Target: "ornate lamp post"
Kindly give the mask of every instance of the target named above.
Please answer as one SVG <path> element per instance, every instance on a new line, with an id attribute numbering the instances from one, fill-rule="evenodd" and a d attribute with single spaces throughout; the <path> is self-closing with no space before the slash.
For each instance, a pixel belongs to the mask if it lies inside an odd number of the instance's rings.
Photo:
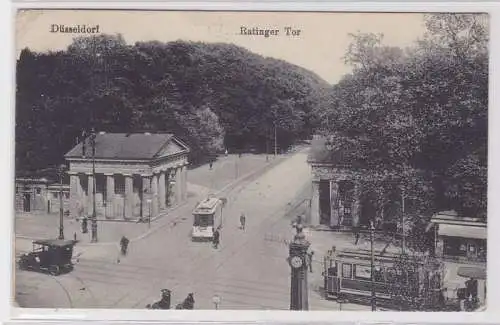
<path id="1" fill-rule="evenodd" d="M 64 221 L 63 217 L 64 213 L 63 208 L 63 179 L 65 167 L 64 163 L 59 166 L 59 179 L 60 183 L 59 194 L 60 215 L 59 226 L 59 236 L 58 238 L 62 240 L 64 239 Z"/>
<path id="2" fill-rule="evenodd" d="M 289 254 L 288 261 L 291 267 L 291 281 L 290 304 L 290 310 L 308 310 L 308 298 L 307 271 L 308 265 L 307 258 L 307 251 L 310 245 L 302 231 L 303 227 L 300 223 L 295 226 L 297 233 L 289 246 Z"/>
<path id="3" fill-rule="evenodd" d="M 92 164 L 93 186 L 92 190 L 93 202 L 93 207 L 91 227 L 91 231 L 92 237 L 91 242 L 95 242 L 94 243 L 98 241 L 97 231 L 97 227 L 96 204 L 96 184 L 95 161 L 95 156 L 96 138 L 96 134 L 94 130 L 93 129 L 90 138 L 90 140 L 92 148 Z"/>

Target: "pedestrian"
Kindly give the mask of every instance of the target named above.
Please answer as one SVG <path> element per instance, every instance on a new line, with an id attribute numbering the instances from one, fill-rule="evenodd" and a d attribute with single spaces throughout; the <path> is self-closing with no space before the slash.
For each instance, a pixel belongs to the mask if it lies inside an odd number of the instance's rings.
<path id="1" fill-rule="evenodd" d="M 353 232 L 354 230 L 355 240 L 355 245 L 357 245 L 359 241 L 360 237 L 360 232 L 358 227 L 354 227 Z"/>
<path id="2" fill-rule="evenodd" d="M 311 250 L 311 251 L 307 253 L 308 259 L 309 270 L 311 274 L 313 272 L 312 267 L 314 251 Z"/>
<path id="3" fill-rule="evenodd" d="M 214 248 L 216 248 L 217 249 L 219 245 L 220 241 L 220 234 L 219 229 L 216 229 L 213 234 L 213 244 Z"/>
<path id="4" fill-rule="evenodd" d="M 245 214 L 242 212 L 240 216 L 240 229 L 245 230 L 246 218 Z"/>
<path id="5" fill-rule="evenodd" d="M 228 156 L 228 150 L 226 148 L 225 152 L 225 156 Z"/>
<path id="6" fill-rule="evenodd" d="M 78 233 L 74 232 L 74 241 L 77 241 L 77 234 Z"/>
<path id="7" fill-rule="evenodd" d="M 210 162 L 209 165 L 209 169 L 212 170 L 213 166 L 213 162 Z"/>
<path id="8" fill-rule="evenodd" d="M 82 220 L 81 227 L 82 225 L 82 233 L 88 233 L 88 223 L 87 218 L 85 215 Z"/>
<path id="9" fill-rule="evenodd" d="M 127 250 L 129 242 L 129 239 L 127 237 L 123 236 L 122 237 L 120 241 L 121 250 L 121 254 L 125 256 L 127 254 Z"/>

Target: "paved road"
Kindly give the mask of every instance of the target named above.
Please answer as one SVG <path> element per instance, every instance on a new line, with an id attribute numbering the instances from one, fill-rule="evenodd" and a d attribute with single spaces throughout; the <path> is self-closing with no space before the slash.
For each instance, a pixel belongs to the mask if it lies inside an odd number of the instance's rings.
<path id="1" fill-rule="evenodd" d="M 18 286 L 18 300 L 22 306 L 38 307 L 121 308 L 141 308 L 158 299 L 161 287 L 173 290 L 172 304 L 178 303 L 190 292 L 194 292 L 196 301 L 195 309 L 213 309 L 212 296 L 217 293 L 222 299 L 220 309 L 289 309 L 290 270 L 286 260 L 288 247 L 282 243 L 268 239 L 272 235 L 291 238 L 293 234 L 290 223 L 310 184 L 310 169 L 306 161 L 306 153 L 302 152 L 293 156 L 247 184 L 239 186 L 224 194 L 229 199 L 225 209 L 220 249 L 213 249 L 209 243 L 192 242 L 189 235 L 191 227 L 191 217 L 187 214 L 175 223 L 169 223 L 149 236 L 131 245 L 129 255 L 117 262 L 117 251 L 111 247 L 101 247 L 104 253 L 82 256 L 72 273 L 55 278 L 28 272 L 17 272 Z M 317 289 L 321 280 L 317 267 L 310 280 L 310 308 L 316 310 L 339 310 L 336 302 L 322 300 Z M 243 210 L 248 218 L 246 231 L 239 229 L 239 215 Z M 367 306 L 345 305 L 342 310 L 370 310 Z"/>

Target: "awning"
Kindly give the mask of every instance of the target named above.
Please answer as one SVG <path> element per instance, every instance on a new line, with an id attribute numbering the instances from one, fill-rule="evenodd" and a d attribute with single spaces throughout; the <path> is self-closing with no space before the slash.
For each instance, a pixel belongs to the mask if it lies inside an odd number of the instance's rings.
<path id="1" fill-rule="evenodd" d="M 466 238 L 483 239 L 487 239 L 487 231 L 486 227 L 467 226 L 463 225 L 439 224 L 439 236 L 461 237 Z"/>
<path id="2" fill-rule="evenodd" d="M 474 267 L 460 267 L 457 272 L 457 275 L 463 277 L 472 278 L 481 280 L 485 280 L 486 278 L 486 269 L 482 268 Z"/>

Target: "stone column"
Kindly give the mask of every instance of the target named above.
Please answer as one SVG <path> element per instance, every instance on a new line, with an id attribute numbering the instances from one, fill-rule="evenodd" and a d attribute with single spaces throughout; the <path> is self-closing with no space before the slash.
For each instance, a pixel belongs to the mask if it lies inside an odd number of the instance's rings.
<path id="1" fill-rule="evenodd" d="M 152 217 L 155 217 L 158 213 L 158 176 L 154 174 L 151 178 L 151 191 L 152 191 L 151 196 L 152 204 L 151 202 L 151 207 Z"/>
<path id="2" fill-rule="evenodd" d="M 339 221 L 340 223 L 339 216 L 339 185 L 337 181 L 338 180 L 330 180 L 330 195 L 331 211 L 330 222 L 330 226 L 334 227 L 339 226 Z"/>
<path id="3" fill-rule="evenodd" d="M 70 172 L 70 214 L 72 218 L 80 217 L 79 216 L 79 205 L 80 195 L 78 190 L 79 182 L 79 178 L 78 174 Z"/>
<path id="4" fill-rule="evenodd" d="M 106 217 L 111 218 L 115 217 L 114 212 L 114 204 L 115 190 L 114 175 L 112 174 L 105 174 L 106 178 Z"/>
<path id="5" fill-rule="evenodd" d="M 94 182 L 94 178 L 93 174 L 87 174 L 88 183 L 87 190 L 87 212 L 89 215 L 93 215 L 94 212 L 93 207 L 93 198 L 94 200 L 93 194 Z"/>
<path id="6" fill-rule="evenodd" d="M 185 164 L 182 168 L 182 199 L 183 201 L 187 200 L 187 167 Z"/>
<path id="7" fill-rule="evenodd" d="M 176 171 L 175 178 L 175 193 L 176 203 L 177 205 L 181 203 L 182 197 L 182 182 L 181 171 L 181 167 L 177 167 L 175 171 Z"/>
<path id="8" fill-rule="evenodd" d="M 158 176 L 158 197 L 159 209 L 162 210 L 166 208 L 166 200 L 165 181 L 165 171 L 161 171 L 159 175 Z"/>
<path id="9" fill-rule="evenodd" d="M 312 183 L 312 194 L 310 207 L 311 213 L 311 221 L 310 221 L 312 226 L 316 226 L 320 224 L 319 198 L 320 197 L 319 192 L 319 180 L 313 180 Z"/>
<path id="10" fill-rule="evenodd" d="M 125 203 L 124 201 L 125 209 L 125 218 L 131 218 L 133 215 L 133 179 L 131 174 L 124 174 L 125 180 Z"/>
<path id="11" fill-rule="evenodd" d="M 352 225 L 353 227 L 357 227 L 359 226 L 359 222 L 361 210 L 360 200 L 361 190 L 359 183 L 356 180 L 354 183 L 353 199 L 352 214 Z"/>
<path id="12" fill-rule="evenodd" d="M 152 200 L 151 181 L 151 176 L 149 175 L 141 175 L 142 179 L 142 198 L 143 200 L 142 204 L 143 208 L 143 213 L 142 217 L 144 218 L 148 218 L 151 213 L 152 215 L 152 205 L 151 207 L 152 201 L 148 203 L 149 200 Z"/>

